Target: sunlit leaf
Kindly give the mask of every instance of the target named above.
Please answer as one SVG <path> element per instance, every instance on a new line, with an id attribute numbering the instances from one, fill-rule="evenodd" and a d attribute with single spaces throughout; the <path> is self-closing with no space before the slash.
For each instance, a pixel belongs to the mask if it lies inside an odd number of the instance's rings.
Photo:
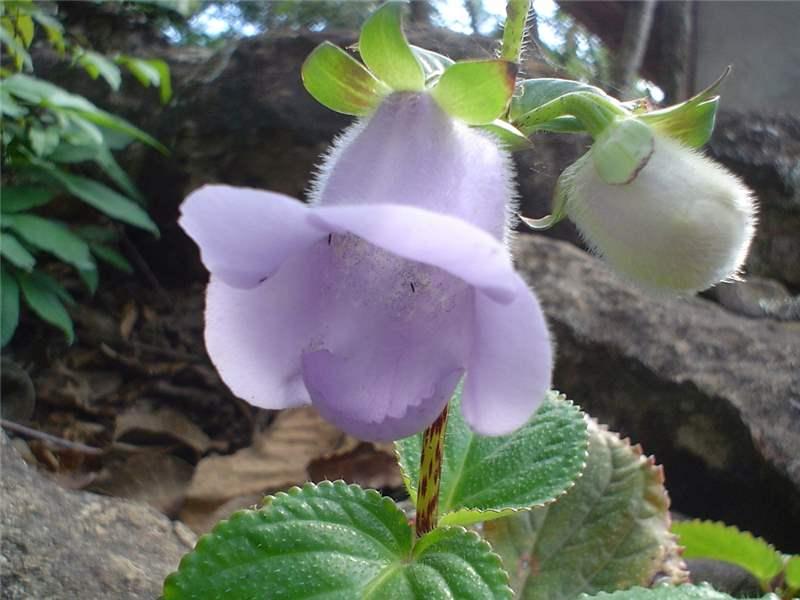
<path id="1" fill-rule="evenodd" d="M 374 75 L 396 91 L 420 91 L 424 89 L 426 77 L 423 68 L 410 46 L 402 29 L 402 16 L 407 4 L 401 2 L 387 2 L 370 16 L 362 28 L 359 40 L 359 52 L 364 62 Z"/>
<path id="2" fill-rule="evenodd" d="M 82 49 L 76 57 L 77 61 L 94 80 L 101 76 L 104 79 L 112 90 L 117 91 L 121 83 L 121 76 L 119 68 L 110 60 L 103 55 L 90 50 Z"/>

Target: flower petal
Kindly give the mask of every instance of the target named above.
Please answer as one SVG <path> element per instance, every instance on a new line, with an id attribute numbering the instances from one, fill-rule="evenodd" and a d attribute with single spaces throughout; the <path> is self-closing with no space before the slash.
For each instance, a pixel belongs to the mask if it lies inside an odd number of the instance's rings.
<path id="1" fill-rule="evenodd" d="M 411 206 L 387 204 L 345 206 L 319 206 L 309 213 L 309 222 L 324 232 L 349 232 L 394 254 L 413 261 L 437 267 L 480 289 L 496 301 L 506 303 L 512 300 L 517 290 L 512 277 L 513 269 L 508 252 L 504 245 L 484 231 L 458 218 Z"/>
<path id="2" fill-rule="evenodd" d="M 318 328 L 322 305 L 325 301 L 317 286 L 320 273 L 329 267 L 328 256 L 322 244 L 286 261 L 273 277 L 252 289 L 239 289 L 230 286 L 213 273 L 207 290 L 205 340 L 209 355 L 222 378 L 235 395 L 256 406 L 276 409 L 306 404 L 310 401 L 301 376 L 301 355 Z"/>
<path id="3" fill-rule="evenodd" d="M 182 203 L 179 224 L 200 247 L 203 263 L 210 272 L 229 285 L 240 288 L 252 288 L 274 273 L 286 259 L 324 237 L 324 233 L 308 224 L 306 218 L 309 208 L 298 201 L 285 195 L 253 189 L 216 185 L 209 185 L 196 190 Z"/>
<path id="4" fill-rule="evenodd" d="M 553 360 L 552 349 L 543 313 L 535 296 L 519 276 L 513 274 L 518 292 L 511 304 L 501 305 L 480 293 L 475 293 L 473 336 L 472 347 L 462 401 L 463 416 L 473 431 L 483 435 L 504 435 L 524 425 L 544 399 L 546 392 L 550 389 Z"/>

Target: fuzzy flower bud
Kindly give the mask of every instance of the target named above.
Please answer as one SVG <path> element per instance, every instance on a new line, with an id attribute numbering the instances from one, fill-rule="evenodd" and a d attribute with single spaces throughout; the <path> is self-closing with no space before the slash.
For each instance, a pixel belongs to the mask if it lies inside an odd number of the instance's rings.
<path id="1" fill-rule="evenodd" d="M 559 208 L 574 222 L 590 248 L 621 273 L 642 286 L 657 291 L 691 293 L 703 290 L 721 281 L 734 279 L 745 260 L 754 231 L 755 208 L 753 195 L 738 178 L 716 163 L 664 134 L 656 133 L 652 153 L 644 166 L 630 182 L 617 185 L 606 183 L 598 173 L 591 150 L 563 173 L 559 183 L 563 206 Z"/>

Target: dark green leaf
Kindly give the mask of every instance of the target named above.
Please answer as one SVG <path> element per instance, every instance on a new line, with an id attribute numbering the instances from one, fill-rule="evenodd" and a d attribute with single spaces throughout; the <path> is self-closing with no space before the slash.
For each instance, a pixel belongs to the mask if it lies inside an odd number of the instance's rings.
<path id="1" fill-rule="evenodd" d="M 323 42 L 308 57 L 302 67 L 303 83 L 310 94 L 319 102 L 332 110 L 346 114 L 359 116 L 369 114 L 390 90 L 357 61 L 343 50 L 328 42 Z"/>
<path id="2" fill-rule="evenodd" d="M 663 471 L 643 455 L 640 448 L 599 427 L 591 422 L 588 462 L 582 476 L 566 494 L 550 505 L 484 524 L 484 532 L 512 575 L 512 586 L 521 600 L 572 600 L 581 594 L 624 589 L 638 585 L 648 585 L 656 574 L 663 571 L 685 576 L 673 563 L 678 550 L 669 529 L 668 498 L 663 486 Z"/>
<path id="3" fill-rule="evenodd" d="M 359 52 L 364 62 L 376 77 L 396 91 L 420 91 L 424 89 L 426 77 L 423 68 L 410 46 L 403 32 L 402 25 L 402 16 L 406 5 L 402 2 L 387 2 L 371 15 L 362 28 L 359 41 Z"/>
<path id="4" fill-rule="evenodd" d="M 125 257 L 115 249 L 97 242 L 89 242 L 90 248 L 93 254 L 99 259 L 116 268 L 121 271 L 128 273 L 132 273 L 133 269 L 131 265 Z"/>
<path id="5" fill-rule="evenodd" d="M 79 269 L 91 268 L 93 264 L 88 245 L 83 240 L 73 233 L 63 224 L 31 214 L 6 214 L 3 219 L 3 226 L 11 229 L 21 238 L 31 245 L 48 252 Z"/>
<path id="6" fill-rule="evenodd" d="M 37 316 L 61 330 L 65 335 L 70 345 L 74 340 L 74 333 L 72 321 L 63 304 L 59 295 L 54 289 L 55 282 L 44 274 L 37 272 L 27 274 L 20 274 L 18 280 L 26 303 Z"/>
<path id="7" fill-rule="evenodd" d="M 553 78 L 540 78 L 525 80 L 517 84 L 518 93 L 512 98 L 509 114 L 509 119 L 513 121 L 530 111 L 565 94 L 573 92 L 586 92 L 606 96 L 608 95 L 600 88 L 576 81 Z"/>
<path id="8" fill-rule="evenodd" d="M 12 186 L 3 187 L 0 196 L 0 204 L 3 213 L 14 213 L 29 210 L 43 205 L 50 201 L 56 193 L 54 190 L 42 187 L 39 185 L 29 185 L 24 184 Z"/>
<path id="9" fill-rule="evenodd" d="M 440 486 L 439 507 L 441 524 L 467 524 L 501 517 L 502 511 L 526 509 L 551 502 L 571 486 L 580 475 L 586 458 L 587 432 L 586 420 L 580 410 L 555 392 L 551 392 L 529 423 L 509 436 L 485 437 L 474 434 L 460 415 L 460 388 L 451 401 L 444 443 L 444 455 Z M 422 433 L 395 443 L 411 498 L 416 500 L 422 439 Z"/>
<path id="10" fill-rule="evenodd" d="M 672 530 L 678 536 L 680 545 L 684 547 L 683 558 L 700 558 L 718 560 L 735 564 L 748 571 L 757 579 L 765 585 L 781 572 L 783 565 L 781 554 L 772 546 L 762 539 L 754 536 L 748 532 L 742 532 L 735 527 L 712 521 L 685 521 L 673 523 Z"/>
<path id="11" fill-rule="evenodd" d="M 19 315 L 19 288 L 17 280 L 4 266 L 0 264 L 0 347 L 4 347 L 12 338 L 18 325 Z"/>
<path id="12" fill-rule="evenodd" d="M 94 295 L 97 289 L 99 282 L 99 274 L 96 265 L 86 269 L 80 269 L 78 272 L 81 279 L 86 286 L 90 294 Z"/>
<path id="13" fill-rule="evenodd" d="M 474 125 L 491 123 L 505 112 L 514 90 L 514 83 L 517 67 L 514 63 L 498 60 L 472 61 L 455 63 L 442 74 L 431 93 L 442 109 L 452 116 Z"/>
<path id="14" fill-rule="evenodd" d="M 199 541 L 194 551 L 184 557 L 177 572 L 166 578 L 163 595 L 165 600 L 192 598 L 224 598 L 232 600 L 268 597 L 272 600 L 311 598 L 419 600 L 430 598 L 451 598 L 482 600 L 511 598 L 499 559 L 476 534 L 459 528 L 436 530 L 421 539 L 412 550 L 412 531 L 405 516 L 390 499 L 342 482 L 324 482 L 317 485 L 309 484 L 266 499 L 264 508 L 236 513 Z"/>
<path id="15" fill-rule="evenodd" d="M 0 252 L 4 258 L 16 266 L 26 271 L 31 271 L 35 265 L 36 261 L 35 257 L 10 233 L 3 230 L 0 234 Z"/>
<path id="16" fill-rule="evenodd" d="M 144 210 L 134 202 L 96 181 L 66 172 L 50 164 L 38 160 L 36 164 L 63 186 L 72 194 L 107 215 L 124 222 L 149 231 L 157 235 L 159 230 Z"/>

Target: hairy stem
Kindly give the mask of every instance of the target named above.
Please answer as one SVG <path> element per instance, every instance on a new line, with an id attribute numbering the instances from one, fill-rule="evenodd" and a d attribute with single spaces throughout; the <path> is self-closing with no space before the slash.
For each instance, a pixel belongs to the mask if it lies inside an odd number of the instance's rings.
<path id="1" fill-rule="evenodd" d="M 424 431 L 420 464 L 419 486 L 417 497 L 417 507 L 415 528 L 417 537 L 421 537 L 433 529 L 438 519 L 438 505 L 445 429 L 448 412 L 447 404 L 442 412 L 432 424 Z"/>
<path id="2" fill-rule="evenodd" d="M 530 8 L 530 0 L 508 0 L 506 12 L 507 12 L 502 44 L 501 55 L 501 59 L 519 64 L 521 56 L 523 41 L 528 15 Z"/>

